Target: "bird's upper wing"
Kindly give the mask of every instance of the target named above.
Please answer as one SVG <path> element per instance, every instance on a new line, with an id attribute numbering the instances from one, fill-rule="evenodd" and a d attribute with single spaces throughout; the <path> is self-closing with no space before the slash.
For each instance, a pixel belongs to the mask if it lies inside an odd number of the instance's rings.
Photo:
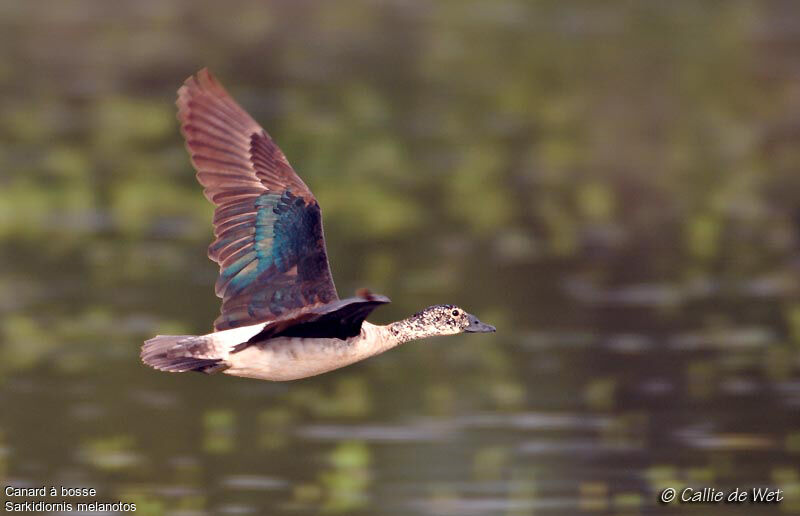
<path id="1" fill-rule="evenodd" d="M 178 92 L 178 117 L 190 156 L 205 195 L 216 207 L 213 220 L 215 240 L 208 249 L 209 257 L 220 265 L 220 273 L 215 288 L 216 294 L 223 299 L 221 314 L 214 323 L 217 331 L 262 322 L 303 307 L 328 303 L 338 299 L 330 271 L 323 234 L 320 208 L 312 193 L 291 167 L 282 152 L 263 129 L 238 105 L 206 68 L 187 79 Z"/>

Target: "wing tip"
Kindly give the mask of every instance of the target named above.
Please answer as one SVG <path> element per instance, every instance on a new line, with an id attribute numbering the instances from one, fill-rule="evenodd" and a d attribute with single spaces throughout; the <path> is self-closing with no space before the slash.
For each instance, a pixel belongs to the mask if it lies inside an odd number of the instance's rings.
<path id="1" fill-rule="evenodd" d="M 195 73 L 186 78 L 184 82 L 177 92 L 176 104 L 178 108 L 177 118 L 181 121 L 183 127 L 188 122 L 188 118 L 189 104 L 192 98 L 204 93 L 208 93 L 219 97 L 228 96 L 227 92 L 216 78 L 207 67 L 203 67 Z"/>
<path id="2" fill-rule="evenodd" d="M 179 88 L 178 92 L 184 91 L 188 92 L 189 90 L 198 89 L 206 89 L 210 86 L 219 86 L 219 83 L 211 72 L 208 67 L 204 67 L 185 79 L 183 85 Z"/>

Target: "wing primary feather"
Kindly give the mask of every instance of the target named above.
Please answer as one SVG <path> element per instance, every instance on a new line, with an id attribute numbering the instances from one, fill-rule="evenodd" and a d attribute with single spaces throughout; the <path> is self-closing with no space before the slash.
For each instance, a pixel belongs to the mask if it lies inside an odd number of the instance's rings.
<path id="1" fill-rule="evenodd" d="M 187 139 L 187 144 L 192 148 L 201 150 L 205 153 L 212 155 L 212 157 L 217 157 L 214 155 L 221 155 L 227 157 L 227 159 L 239 159 L 240 155 L 229 147 L 223 147 L 211 144 L 201 140 L 192 138 L 193 139 Z"/>
<path id="2" fill-rule="evenodd" d="M 242 178 L 233 174 L 227 174 L 224 172 L 233 168 L 242 172 L 251 172 L 246 165 L 242 163 L 238 163 L 234 161 L 219 159 L 197 153 L 192 156 L 199 167 L 204 164 L 216 167 L 210 171 L 221 176 L 226 179 L 231 180 L 237 179 L 241 181 Z"/>
<path id="3" fill-rule="evenodd" d="M 214 121 L 213 125 L 220 127 L 232 126 L 244 133 L 248 133 L 254 129 L 252 125 L 230 114 L 223 104 L 216 103 L 212 104 L 207 104 L 199 99 L 195 99 L 188 102 L 187 106 L 192 112 L 209 118 Z"/>
<path id="4" fill-rule="evenodd" d="M 271 320 L 285 313 L 338 300 L 331 276 L 324 243 L 319 207 L 312 193 L 292 168 L 284 154 L 271 138 L 233 98 L 206 68 L 186 80 L 178 92 L 178 117 L 190 156 L 205 195 L 216 207 L 213 220 L 215 238 L 208 249 L 208 256 L 220 265 L 220 274 L 214 290 L 223 300 L 221 314 L 214 326 L 220 330 Z"/>
<path id="5" fill-rule="evenodd" d="M 191 137 L 197 138 L 201 136 L 210 141 L 218 141 L 232 147 L 238 148 L 241 152 L 247 152 L 249 148 L 245 140 L 240 140 L 232 139 L 221 129 L 217 129 L 212 125 L 207 123 L 199 124 L 193 123 L 194 117 L 189 115 L 182 131 L 184 136 L 187 140 Z"/>

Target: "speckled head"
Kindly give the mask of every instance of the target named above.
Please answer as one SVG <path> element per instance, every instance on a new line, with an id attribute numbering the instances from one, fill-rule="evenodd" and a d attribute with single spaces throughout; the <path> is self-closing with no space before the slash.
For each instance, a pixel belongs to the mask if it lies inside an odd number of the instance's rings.
<path id="1" fill-rule="evenodd" d="M 408 319 L 412 326 L 422 329 L 435 330 L 435 335 L 451 335 L 466 332 L 492 332 L 497 331 L 495 327 L 484 323 L 458 306 L 449 305 L 435 305 L 427 308 L 415 314 Z"/>

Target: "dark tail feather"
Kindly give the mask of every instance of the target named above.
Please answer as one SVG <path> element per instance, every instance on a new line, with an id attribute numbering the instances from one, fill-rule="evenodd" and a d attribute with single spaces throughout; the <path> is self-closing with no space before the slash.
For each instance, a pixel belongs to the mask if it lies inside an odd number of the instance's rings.
<path id="1" fill-rule="evenodd" d="M 181 342 L 194 337 L 189 335 L 178 336 L 160 335 L 145 341 L 140 355 L 143 363 L 158 370 L 172 372 L 200 371 L 205 372 L 215 372 L 222 361 L 221 359 L 197 358 L 191 356 L 189 350 L 181 346 Z"/>

